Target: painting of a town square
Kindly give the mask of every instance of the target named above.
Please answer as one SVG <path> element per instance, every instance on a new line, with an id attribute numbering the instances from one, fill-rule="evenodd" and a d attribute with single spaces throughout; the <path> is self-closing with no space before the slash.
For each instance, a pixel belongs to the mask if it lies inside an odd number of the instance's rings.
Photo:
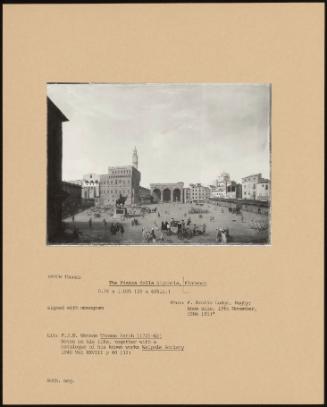
<path id="1" fill-rule="evenodd" d="M 271 112 L 271 86 L 267 84 L 198 83 L 170 84 L 51 83 L 47 87 L 47 244 L 52 245 L 216 245 L 271 245 L 271 150 L 270 118 Z"/>

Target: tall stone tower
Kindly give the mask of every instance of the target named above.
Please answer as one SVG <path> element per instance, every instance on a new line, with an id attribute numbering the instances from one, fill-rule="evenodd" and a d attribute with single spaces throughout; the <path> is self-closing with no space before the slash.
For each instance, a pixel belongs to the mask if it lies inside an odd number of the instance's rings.
<path id="1" fill-rule="evenodd" d="M 133 168 L 134 166 L 137 170 L 138 168 L 138 155 L 136 147 L 134 147 L 132 158 L 132 162 Z"/>

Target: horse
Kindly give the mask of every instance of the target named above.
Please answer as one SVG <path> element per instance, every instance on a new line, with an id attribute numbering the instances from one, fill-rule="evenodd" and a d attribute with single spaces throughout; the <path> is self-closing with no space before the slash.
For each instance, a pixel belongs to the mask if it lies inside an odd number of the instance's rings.
<path id="1" fill-rule="evenodd" d="M 119 198 L 116 201 L 116 207 L 123 206 L 124 206 L 125 203 L 127 199 L 127 196 L 125 197 L 120 194 Z"/>

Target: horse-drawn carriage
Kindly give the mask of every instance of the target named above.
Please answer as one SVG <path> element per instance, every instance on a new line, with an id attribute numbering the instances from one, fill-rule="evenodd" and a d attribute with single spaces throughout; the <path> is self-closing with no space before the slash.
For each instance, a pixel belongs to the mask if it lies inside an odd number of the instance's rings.
<path id="1" fill-rule="evenodd" d="M 199 226 L 195 224 L 194 223 L 193 228 L 188 221 L 186 225 L 184 221 L 178 222 L 180 221 L 172 221 L 170 224 L 169 234 L 174 234 L 175 236 L 176 234 L 179 239 L 185 239 L 183 238 L 189 239 L 193 237 L 193 236 L 202 235 L 205 233 L 206 229 L 206 225 Z"/>

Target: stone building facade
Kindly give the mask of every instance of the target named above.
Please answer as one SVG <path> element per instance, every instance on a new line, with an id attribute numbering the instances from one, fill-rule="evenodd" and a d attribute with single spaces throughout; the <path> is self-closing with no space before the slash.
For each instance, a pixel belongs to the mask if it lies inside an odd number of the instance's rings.
<path id="1" fill-rule="evenodd" d="M 256 200 L 257 192 L 256 194 L 257 185 L 260 181 L 262 179 L 262 175 L 263 174 L 259 173 L 257 174 L 249 175 L 249 176 L 242 178 L 242 198 L 245 199 L 252 200 Z"/>
<path id="2" fill-rule="evenodd" d="M 82 199 L 94 199 L 99 198 L 100 192 L 100 175 L 92 173 L 90 173 L 83 176 L 82 185 Z"/>
<path id="3" fill-rule="evenodd" d="M 138 153 L 136 147 L 134 147 L 132 158 L 132 166 L 137 169 L 138 169 Z"/>
<path id="4" fill-rule="evenodd" d="M 271 200 L 270 199 L 270 195 L 271 187 L 270 180 L 262 178 L 261 178 L 256 187 L 256 200 L 267 201 Z"/>
<path id="5" fill-rule="evenodd" d="M 219 198 L 220 196 L 220 191 L 218 190 L 216 185 L 211 185 L 209 186 L 210 190 L 210 198 Z"/>
<path id="6" fill-rule="evenodd" d="M 226 198 L 227 196 L 227 183 L 230 182 L 230 176 L 228 173 L 224 172 L 222 173 L 217 178 L 216 183 L 216 187 L 214 192 L 214 196 L 212 197 L 221 198 Z"/>
<path id="7" fill-rule="evenodd" d="M 242 197 L 242 185 L 234 181 L 229 181 L 228 183 L 227 181 L 226 192 L 226 198 L 231 199 L 241 199 Z"/>
<path id="8" fill-rule="evenodd" d="M 136 148 L 134 148 L 132 156 L 132 165 L 122 166 L 113 166 L 108 168 L 108 173 L 99 175 L 99 197 L 96 201 L 96 205 L 104 207 L 107 206 L 114 206 L 116 202 L 121 196 L 126 198 L 125 205 L 128 206 L 140 203 L 140 188 L 141 174 L 138 168 L 138 154 Z"/>
<path id="9" fill-rule="evenodd" d="M 68 121 L 68 119 L 52 101 L 50 98 L 47 98 L 47 238 L 48 242 L 53 241 L 57 235 L 62 233 L 62 204 L 67 195 L 62 189 L 62 124 Z"/>
<path id="10" fill-rule="evenodd" d="M 210 188 L 199 183 L 195 184 L 190 184 L 190 188 L 191 202 L 203 202 L 210 198 Z"/>
<path id="11" fill-rule="evenodd" d="M 99 202 L 100 206 L 115 205 L 116 201 L 121 196 L 126 197 L 125 205 L 132 205 L 140 202 L 139 190 L 141 175 L 139 171 L 133 166 L 123 166 L 119 167 L 108 167 L 108 173 L 100 175 L 100 195 Z"/>
<path id="12" fill-rule="evenodd" d="M 151 194 L 151 190 L 147 188 L 140 186 L 139 187 L 139 191 L 140 203 L 143 204 L 150 204 L 153 202 L 153 198 Z"/>
<path id="13" fill-rule="evenodd" d="M 191 201 L 191 188 L 187 187 L 183 189 L 183 202 L 186 203 L 190 203 Z"/>
<path id="14" fill-rule="evenodd" d="M 150 184 L 150 188 L 152 197 L 154 202 L 183 202 L 183 196 L 184 182 L 178 182 L 176 183 L 160 183 Z"/>

